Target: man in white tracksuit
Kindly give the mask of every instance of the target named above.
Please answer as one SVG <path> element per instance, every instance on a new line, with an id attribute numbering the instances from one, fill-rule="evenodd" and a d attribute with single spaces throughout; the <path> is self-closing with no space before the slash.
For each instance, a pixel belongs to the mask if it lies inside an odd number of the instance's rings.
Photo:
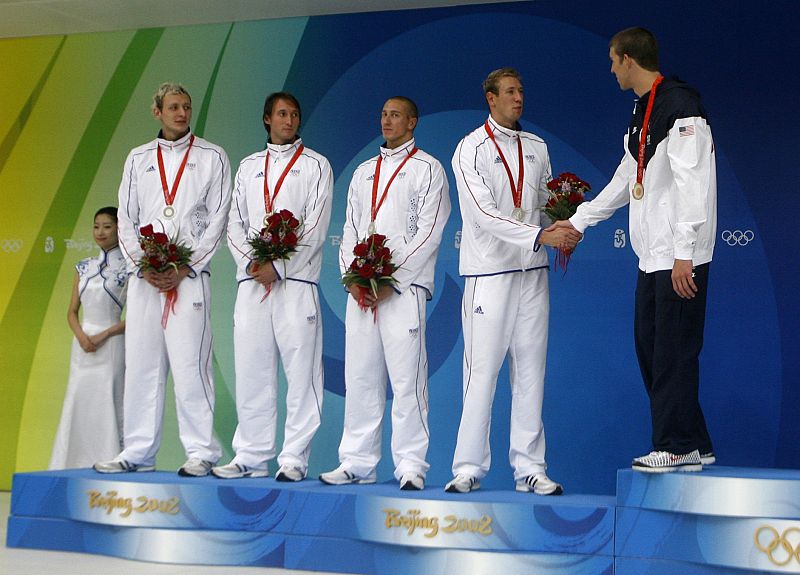
<path id="1" fill-rule="evenodd" d="M 153 470 L 161 438 L 165 387 L 169 369 L 173 375 L 180 438 L 188 459 L 178 472 L 185 476 L 205 476 L 222 453 L 213 433 L 214 391 L 211 343 L 209 262 L 224 234 L 230 200 L 230 168 L 227 156 L 223 149 L 191 133 L 189 126 L 192 113 L 190 96 L 181 85 L 161 84 L 154 97 L 153 114 L 162 123 L 158 138 L 131 151 L 127 158 L 119 193 L 119 241 L 133 275 L 129 283 L 126 334 L 126 366 L 124 400 L 124 450 L 113 460 L 94 464 L 98 472 L 115 473 Z M 143 254 L 139 241 L 139 230 L 148 225 L 192 249 L 191 263 L 164 272 L 138 271 L 135 266 Z M 177 290 L 174 308 L 167 306 L 166 293 Z"/>
<path id="2" fill-rule="evenodd" d="M 550 161 L 546 143 L 536 135 L 521 130 L 518 122 L 523 111 L 523 94 L 520 76 L 514 69 L 504 68 L 491 73 L 483 84 L 490 113 L 487 121 L 460 142 L 452 159 L 463 222 L 463 231 L 460 249 L 460 274 L 465 276 L 462 316 L 465 349 L 463 371 L 463 409 L 452 470 L 455 478 L 445 486 L 447 492 L 465 493 L 480 487 L 480 480 L 489 470 L 491 459 L 489 440 L 491 410 L 498 374 L 507 353 L 509 357 L 512 396 L 509 455 L 517 490 L 546 495 L 561 493 L 563 488 L 545 475 L 545 438 L 541 416 L 548 335 L 549 298 L 547 253 L 541 246 L 573 247 L 581 236 L 573 230 L 542 230 L 540 210 L 548 198 L 546 183 L 551 179 Z"/>
<path id="3" fill-rule="evenodd" d="M 353 259 L 353 247 L 373 232 L 386 236 L 393 263 L 399 267 L 394 274 L 396 285 L 382 287 L 376 295 L 353 285 L 347 302 L 345 372 L 346 398 L 343 436 L 339 448 L 340 467 L 319 477 L 327 484 L 374 483 L 381 450 L 382 421 L 386 399 L 387 375 L 394 394 L 392 409 L 392 451 L 396 478 L 404 490 L 422 490 L 428 466 L 426 456 L 429 440 L 426 342 L 426 301 L 431 299 L 434 287 L 434 266 L 443 230 L 450 212 L 448 185 L 442 166 L 436 159 L 416 147 L 413 135 L 418 119 L 417 107 L 409 98 L 395 96 L 386 102 L 382 111 L 381 128 L 385 142 L 378 155 L 361 164 L 354 172 L 348 194 L 346 218 L 340 252 L 340 268 L 344 274 Z M 359 301 L 369 309 L 361 309 Z"/>
<path id="4" fill-rule="evenodd" d="M 267 148 L 243 159 L 236 176 L 228 226 L 228 244 L 237 266 L 238 291 L 234 314 L 234 332 L 238 426 L 232 442 L 236 455 L 230 464 L 214 468 L 212 472 L 220 478 L 263 477 L 268 475 L 267 463 L 276 453 L 278 361 L 282 363 L 287 381 L 287 406 L 283 448 L 278 458 L 279 469 L 276 475 L 277 481 L 300 481 L 306 476 L 311 442 L 320 424 L 323 395 L 322 321 L 317 287 L 321 270 L 322 252 L 331 214 L 332 171 L 327 159 L 304 145 L 298 134 L 301 121 L 300 104 L 292 94 L 280 92 L 269 95 L 265 101 L 263 121 L 269 136 Z M 287 259 L 259 265 L 253 261 L 248 239 L 265 227 L 265 216 L 288 209 L 301 224 L 296 251 Z"/>

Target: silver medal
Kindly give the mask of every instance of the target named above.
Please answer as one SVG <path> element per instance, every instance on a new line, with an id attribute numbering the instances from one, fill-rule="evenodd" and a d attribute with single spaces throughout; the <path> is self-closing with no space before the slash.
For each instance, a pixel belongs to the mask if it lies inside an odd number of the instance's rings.
<path id="1" fill-rule="evenodd" d="M 172 219 L 175 215 L 175 210 L 173 206 L 169 205 L 167 205 L 163 210 L 163 216 L 168 219 Z"/>
<path id="2" fill-rule="evenodd" d="M 376 233 L 376 229 L 375 222 L 373 221 L 371 221 L 368 227 L 368 235 L 372 235 Z"/>
<path id="3" fill-rule="evenodd" d="M 525 211 L 520 207 L 516 207 L 512 212 L 512 217 L 516 220 L 520 222 L 524 221 L 525 215 Z"/>

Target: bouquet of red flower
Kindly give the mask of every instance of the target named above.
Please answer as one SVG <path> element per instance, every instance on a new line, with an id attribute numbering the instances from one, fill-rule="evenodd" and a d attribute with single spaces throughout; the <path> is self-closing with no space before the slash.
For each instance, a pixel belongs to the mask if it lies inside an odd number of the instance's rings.
<path id="1" fill-rule="evenodd" d="M 251 268 L 254 272 L 262 265 L 278 260 L 288 260 L 297 249 L 299 239 L 298 235 L 302 224 L 293 214 L 290 210 L 283 209 L 268 216 L 265 222 L 266 226 L 258 233 L 249 238 L 248 242 L 252 249 L 251 254 L 253 262 Z M 266 295 L 270 294 L 271 284 L 266 289 Z"/>
<path id="2" fill-rule="evenodd" d="M 151 223 L 139 229 L 141 247 L 144 252 L 138 263 L 139 269 L 143 271 L 153 271 L 159 273 L 166 271 L 171 268 L 177 270 L 191 261 L 192 251 L 189 247 L 170 239 L 165 233 L 154 231 Z M 166 301 L 162 319 L 162 327 L 166 327 L 168 316 L 170 309 L 174 314 L 174 308 L 178 295 L 176 289 L 170 289 L 166 295 Z"/>
<path id="3" fill-rule="evenodd" d="M 391 251 L 385 246 L 386 236 L 379 234 L 371 234 L 364 240 L 356 244 L 353 250 L 355 257 L 348 269 L 342 277 L 341 281 L 348 288 L 355 286 L 362 288 L 358 303 L 362 310 L 366 311 L 369 307 L 364 304 L 364 290 L 369 289 L 376 298 L 380 288 L 386 285 L 393 285 L 396 281 L 393 276 L 396 266 L 391 262 L 392 256 Z"/>
<path id="4" fill-rule="evenodd" d="M 545 205 L 544 210 L 548 217 L 553 221 L 567 220 L 576 213 L 577 207 L 584 202 L 586 193 L 591 190 L 591 186 L 573 173 L 565 172 L 548 182 L 547 186 L 550 194 L 550 198 Z M 566 272 L 572 250 L 563 250 L 559 249 L 556 256 L 555 266 Z"/>

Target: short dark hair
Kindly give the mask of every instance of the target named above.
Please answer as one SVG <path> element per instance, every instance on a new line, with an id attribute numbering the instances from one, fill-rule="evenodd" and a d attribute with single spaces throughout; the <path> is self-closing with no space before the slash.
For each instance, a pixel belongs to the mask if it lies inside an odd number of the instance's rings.
<path id="1" fill-rule="evenodd" d="M 659 67 L 658 56 L 658 44 L 654 35 L 647 29 L 640 27 L 632 27 L 619 32 L 612 37 L 609 43 L 609 47 L 613 49 L 617 56 L 621 57 L 626 54 L 635 61 L 644 69 L 650 71 L 658 71 Z"/>
<path id="2" fill-rule="evenodd" d="M 267 130 L 268 135 L 270 131 L 269 124 L 266 123 L 265 118 L 271 116 L 275 102 L 281 99 L 289 101 L 297 108 L 299 116 L 300 124 L 302 124 L 302 112 L 300 104 L 297 98 L 289 92 L 275 92 L 269 95 L 268 95 L 265 101 L 262 119 L 266 132 Z"/>
<path id="3" fill-rule="evenodd" d="M 492 71 L 483 82 L 482 87 L 483 85 L 484 94 L 492 93 L 499 96 L 499 83 L 501 78 L 506 77 L 510 77 L 515 78 L 522 83 L 522 77 L 516 69 L 507 67 Z"/>
<path id="4" fill-rule="evenodd" d="M 110 216 L 116 224 L 118 221 L 118 207 L 108 206 L 100 208 L 95 214 L 94 218 L 102 214 Z"/>
<path id="5" fill-rule="evenodd" d="M 409 116 L 418 119 L 419 115 L 418 108 L 415 102 L 411 99 L 405 96 L 394 96 L 387 99 L 390 100 L 398 100 L 404 102 L 408 108 Z"/>

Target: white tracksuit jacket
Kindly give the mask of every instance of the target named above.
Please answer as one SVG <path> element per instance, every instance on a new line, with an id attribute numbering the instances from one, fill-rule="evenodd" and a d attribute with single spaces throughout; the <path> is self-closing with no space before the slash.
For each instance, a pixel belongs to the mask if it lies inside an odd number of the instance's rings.
<path id="1" fill-rule="evenodd" d="M 643 183 L 646 195 L 640 200 L 632 199 L 631 192 L 637 178 L 638 136 L 648 99 L 637 100 L 628 131 L 624 138 L 624 155 L 611 180 L 594 199 L 581 205 L 570 221 L 580 232 L 610 217 L 619 208 L 629 203 L 629 229 L 631 246 L 639 259 L 639 269 L 646 273 L 672 269 L 675 259 L 692 260 L 694 265 L 706 264 L 712 260 L 716 231 L 716 158 L 711 130 L 696 91 L 675 78 L 667 78 L 658 89 L 651 117 Z"/>

